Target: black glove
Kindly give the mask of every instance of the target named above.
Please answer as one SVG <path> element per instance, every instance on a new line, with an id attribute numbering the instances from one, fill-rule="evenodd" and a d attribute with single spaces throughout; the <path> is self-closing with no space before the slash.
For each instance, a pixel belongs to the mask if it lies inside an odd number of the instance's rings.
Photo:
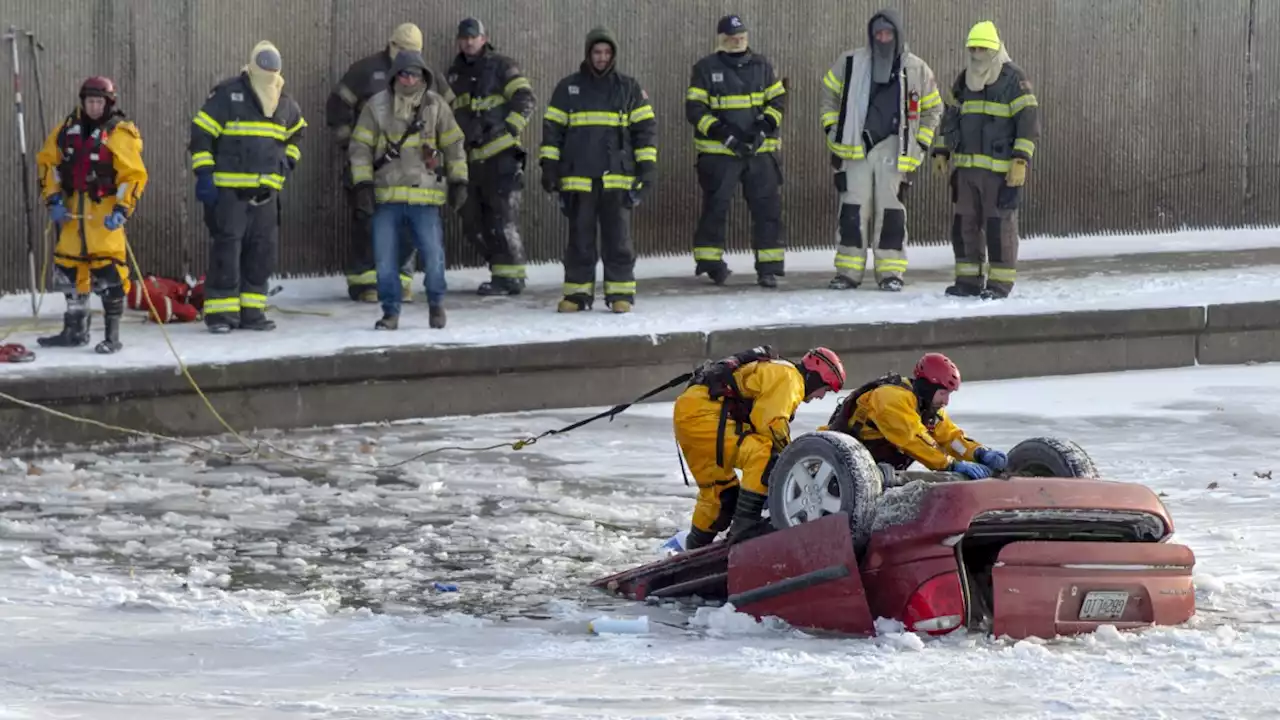
<path id="1" fill-rule="evenodd" d="M 276 191 L 271 188 L 263 187 L 257 190 L 249 199 L 249 203 L 254 206 L 262 206 L 272 201 L 275 197 Z"/>
<path id="2" fill-rule="evenodd" d="M 759 116 L 754 125 L 754 129 L 758 134 L 767 135 L 772 133 L 777 130 L 778 126 L 774 118 L 768 115 Z"/>
<path id="3" fill-rule="evenodd" d="M 638 207 L 651 191 L 652 184 L 647 177 L 642 176 L 638 178 L 633 188 L 628 193 L 628 201 L 627 206 L 631 208 Z"/>
<path id="4" fill-rule="evenodd" d="M 468 188 L 466 183 L 458 182 L 450 184 L 448 190 L 448 203 L 451 208 L 456 211 L 460 211 L 467 201 L 468 193 Z"/>
<path id="5" fill-rule="evenodd" d="M 541 185 L 545 192 L 552 193 L 558 191 L 559 179 L 558 169 L 554 161 L 544 161 L 541 165 Z"/>
<path id="6" fill-rule="evenodd" d="M 356 214 L 364 218 L 372 217 L 376 209 L 376 205 L 374 185 L 368 182 L 364 182 L 356 185 L 354 189 L 354 207 Z"/>
<path id="7" fill-rule="evenodd" d="M 723 143 L 730 138 L 733 129 L 727 123 L 720 121 L 716 121 L 706 132 L 707 137 L 713 140 Z"/>

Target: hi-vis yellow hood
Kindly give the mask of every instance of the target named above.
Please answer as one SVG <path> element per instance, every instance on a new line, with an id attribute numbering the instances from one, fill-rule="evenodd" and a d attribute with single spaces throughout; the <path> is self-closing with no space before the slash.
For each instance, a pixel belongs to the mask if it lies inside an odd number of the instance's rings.
<path id="1" fill-rule="evenodd" d="M 250 56 L 249 63 L 242 69 L 247 73 L 252 87 L 262 106 L 264 114 L 269 117 L 273 115 L 278 105 L 284 83 L 281 71 L 282 60 L 278 49 L 269 41 L 260 41 L 254 48 Z"/>

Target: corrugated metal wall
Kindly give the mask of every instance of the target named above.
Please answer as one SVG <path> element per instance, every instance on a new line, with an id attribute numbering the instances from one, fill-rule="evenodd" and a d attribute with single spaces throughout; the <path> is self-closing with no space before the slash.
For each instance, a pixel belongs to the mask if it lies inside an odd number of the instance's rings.
<path id="1" fill-rule="evenodd" d="M 835 198 L 817 119 L 821 76 L 841 51 L 864 42 L 866 20 L 881 4 L 864 0 L 738 0 L 432 0 L 5 0 L 0 25 L 34 30 L 46 49 L 40 57 L 47 122 L 54 126 L 73 105 L 83 76 L 107 72 L 121 87 L 121 104 L 142 128 L 151 182 L 129 234 L 147 270 L 168 273 L 204 267 L 206 242 L 185 151 L 189 120 L 213 83 L 239 70 L 256 40 L 271 39 L 283 50 L 286 90 L 298 100 L 311 124 L 300 169 L 285 192 L 280 268 L 281 274 L 333 273 L 342 269 L 347 220 L 338 180 L 341 159 L 332 151 L 322 117 L 326 94 L 349 63 L 382 46 L 393 26 L 408 19 L 424 28 L 428 61 L 442 72 L 453 56 L 453 28 L 467 14 L 484 19 L 495 45 L 521 62 L 539 94 L 539 109 L 525 141 L 537 147 L 544 104 L 556 82 L 579 65 L 585 32 L 598 23 L 613 27 L 621 39 L 620 68 L 638 77 L 651 95 L 660 121 L 660 186 L 653 200 L 635 214 L 636 244 L 643 255 L 686 254 L 699 208 L 690 129 L 682 116 L 689 66 L 713 47 L 715 19 L 728 12 L 740 12 L 751 27 L 753 47 L 768 55 L 792 86 L 791 110 L 784 127 L 785 225 L 790 247 L 824 247 L 834 243 Z M 1025 233 L 1053 234 L 1267 223 L 1280 221 L 1280 3 L 1275 0 L 908 0 L 892 4 L 903 12 L 910 44 L 947 84 L 963 66 L 963 38 L 978 19 L 994 19 L 1014 58 L 1031 76 L 1043 111 L 1043 137 L 1033 166 L 1022 227 Z M 23 209 L 14 116 L 0 111 L 0 186 L 10 190 L 0 197 L 0 288 L 11 291 L 27 285 Z M 523 221 L 527 246 L 533 260 L 556 260 L 567 228 L 550 198 L 537 188 L 535 172 L 529 181 Z M 948 225 L 945 183 L 922 172 L 908 198 L 913 243 L 943 243 Z M 31 162 L 41 138 L 29 51 L 21 45 Z M 749 247 L 746 211 L 739 201 L 730 222 L 732 248 Z M 476 258 L 449 222 L 450 265 L 473 264 Z M 4 66 L 12 71 L 7 43 Z"/>

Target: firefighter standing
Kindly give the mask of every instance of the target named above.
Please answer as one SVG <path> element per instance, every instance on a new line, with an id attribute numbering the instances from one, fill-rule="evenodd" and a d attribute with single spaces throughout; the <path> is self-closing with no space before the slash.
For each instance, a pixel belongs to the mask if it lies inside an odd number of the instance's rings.
<path id="1" fill-rule="evenodd" d="M 952 242 L 956 257 L 955 284 L 945 289 L 948 295 L 996 299 L 1008 297 L 1014 285 L 1019 244 L 1018 213 L 1023 185 L 1039 134 L 1039 104 L 1023 71 L 1012 62 L 991 21 L 974 24 L 967 41 L 968 63 L 951 88 L 943 130 L 935 141 L 935 174 L 945 174 L 948 156 L 954 169 L 951 176 L 953 207 Z M 983 266 L 989 260 L 989 272 L 984 279 Z"/>
<path id="2" fill-rule="evenodd" d="M 352 176 L 356 186 L 356 203 L 371 216 L 379 302 L 384 316 L 375 323 L 375 329 L 397 330 L 401 306 L 401 293 L 398 274 L 398 239 L 400 228 L 407 226 L 425 263 L 424 283 L 429 306 L 429 326 L 438 329 L 446 326 L 446 313 L 443 306 L 446 284 L 441 208 L 446 202 L 457 211 L 466 202 L 468 173 L 463 136 L 445 99 L 433 90 L 441 85 L 417 52 L 402 51 L 392 65 L 388 87 L 368 100 L 353 131 L 349 152 Z"/>
<path id="3" fill-rule="evenodd" d="M 526 276 L 525 255 L 518 225 L 526 155 L 519 139 L 527 124 L 535 103 L 532 85 L 512 59 L 497 52 L 490 43 L 483 23 L 474 18 L 466 18 L 458 25 L 457 38 L 459 53 L 449 70 L 448 79 L 455 96 L 452 105 L 456 119 L 466 136 L 470 164 L 468 201 L 462 213 L 465 236 L 479 249 L 490 268 L 491 280 L 480 285 L 477 292 L 482 296 L 517 295 L 524 289 Z"/>
<path id="4" fill-rule="evenodd" d="M 421 53 L 423 45 L 422 31 L 413 23 L 403 23 L 395 28 L 385 48 L 352 64 L 330 94 L 326 104 L 326 121 L 342 156 L 346 159 L 351 134 L 363 107 L 372 96 L 387 87 L 391 65 L 396 55 L 403 50 Z M 352 212 L 352 234 L 347 273 L 348 294 L 353 301 L 377 302 L 376 277 L 372 246 L 371 218 L 360 211 L 354 200 L 354 184 L 350 178 L 349 164 L 344 174 L 344 186 L 349 206 Z M 414 247 L 407 236 L 402 236 L 400 245 L 402 294 L 405 302 L 412 301 L 411 283 L 414 264 Z"/>
<path id="5" fill-rule="evenodd" d="M 278 195 L 302 155 L 298 145 L 307 125 L 295 100 L 283 93 L 282 60 L 278 49 L 268 41 L 258 42 L 241 73 L 216 85 L 192 121 L 189 147 L 193 169 L 197 175 L 196 197 L 204 206 L 206 224 L 212 236 L 206 281 L 205 322 L 211 333 L 227 333 L 237 328 L 265 331 L 276 327 L 266 316 L 268 282 L 276 261 L 280 212 Z"/>
<path id="6" fill-rule="evenodd" d="M 868 449 L 877 463 L 888 463 L 901 472 L 917 461 L 931 470 L 956 472 L 974 479 L 984 478 L 1007 467 L 1007 454 L 986 447 L 971 439 L 944 412 L 951 394 L 960 388 L 961 376 L 957 366 L 947 356 L 937 353 L 927 353 L 916 363 L 911 380 L 907 380 L 896 374 L 888 374 L 855 390 L 838 405 L 824 430 L 828 429 L 852 435 Z"/>
<path id="7" fill-rule="evenodd" d="M 597 28 L 588 33 L 585 45 L 586 56 L 579 71 L 559 81 L 546 108 L 540 157 L 542 188 L 549 193 L 559 192 L 560 207 L 570 221 L 569 241 L 564 255 L 565 279 L 558 312 L 576 312 L 591 308 L 594 297 L 597 256 L 603 256 L 605 301 L 614 313 L 630 312 L 635 296 L 635 253 L 630 234 L 630 211 L 646 197 L 655 179 L 657 160 L 655 115 L 647 94 L 638 81 L 616 70 L 617 40 L 608 29 Z M 599 254 L 596 244 L 598 224 L 601 238 Z"/>
<path id="8" fill-rule="evenodd" d="M 731 273 L 723 259 L 727 218 L 735 190 L 741 184 L 752 220 L 752 241 L 758 285 L 776 288 L 778 276 L 784 276 L 784 248 L 782 242 L 781 195 L 782 173 L 776 157 L 781 145 L 779 135 L 787 100 L 786 90 L 767 57 L 749 49 L 747 27 L 738 14 L 721 17 L 717 26 L 717 51 L 695 63 L 686 97 L 686 118 L 694 126 L 698 181 L 703 191 L 703 205 L 694 240 L 695 276 L 705 273 L 716 285 L 722 285 Z"/>
<path id="9" fill-rule="evenodd" d="M 712 366 L 712 370 L 696 377 L 674 403 L 673 423 L 676 440 L 699 489 L 690 530 L 685 545 L 688 551 L 711 543 L 718 533 L 728 528 L 732 537 L 758 522 L 767 498 L 766 473 L 772 458 L 791 442 L 790 422 L 800 404 L 842 390 L 846 375 L 839 357 L 831 350 L 819 347 L 806 352 L 798 366 L 775 356 L 765 348 L 757 348 L 726 359 Z M 740 483 L 735 468 L 743 470 Z"/>
<path id="10" fill-rule="evenodd" d="M 908 260 L 905 251 L 908 235 L 902 192 L 909 183 L 905 176 L 918 168 L 935 140 L 935 131 L 944 110 L 933 72 L 923 60 L 908 50 L 902 23 L 895 10 L 882 10 L 874 15 L 867 25 L 868 46 L 842 55 L 823 77 L 822 123 L 835 172 L 834 181 L 840 200 L 835 261 L 836 273 L 828 287 L 839 290 L 858 288 L 865 275 L 868 248 L 872 251 L 876 281 L 881 290 L 901 291 Z"/>
<path id="11" fill-rule="evenodd" d="M 89 292 L 98 293 L 104 310 L 105 339 L 94 347 L 98 353 L 111 354 L 123 348 L 118 335 L 130 278 L 124 224 L 133 214 L 149 179 L 142 157 L 143 144 L 138 128 L 116 107 L 117 93 L 113 80 L 99 76 L 86 78 L 79 91 L 80 105 L 48 137 L 37 156 L 38 174 L 49 215 L 59 230 L 54 255 L 53 287 L 64 294 L 67 305 L 60 334 L 36 339 L 43 347 L 72 347 L 86 345 L 90 338 Z"/>

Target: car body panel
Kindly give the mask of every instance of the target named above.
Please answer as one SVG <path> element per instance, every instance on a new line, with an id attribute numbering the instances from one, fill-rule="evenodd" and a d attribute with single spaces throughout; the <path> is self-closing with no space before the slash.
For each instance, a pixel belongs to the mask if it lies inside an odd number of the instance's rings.
<path id="1" fill-rule="evenodd" d="M 1131 543 L 1024 541 L 1005 545 L 992 572 L 994 609 L 993 634 L 1021 638 L 1030 636 L 1045 637 L 1092 632 L 1106 623 L 1124 629 L 1155 625 L 1175 625 L 1188 621 L 1195 613 L 1195 595 L 1192 577 L 1194 554 L 1189 547 L 1170 543 Z M 1127 593 L 1114 608 L 1094 608 L 1101 611 L 1112 609 L 1117 611 L 1092 619 L 1081 619 L 1082 607 L 1091 594 Z"/>
<path id="2" fill-rule="evenodd" d="M 1168 542 L 1174 523 L 1156 493 L 1139 484 L 1079 478 L 1017 478 L 934 483 L 921 493 L 916 511 L 880 524 L 859 563 L 854 556 L 847 514 L 840 513 L 736 543 L 722 542 L 595 581 L 592 585 L 634 599 L 698 595 L 706 599 L 748 599 L 736 608 L 757 617 L 776 615 L 795 626 L 857 635 L 874 633 L 873 617 L 902 620 L 909 600 L 922 583 L 942 573 L 964 571 L 963 546 L 977 529 L 994 533 L 985 590 L 968 588 L 966 598 L 971 607 L 973 592 L 991 593 L 992 632 L 1016 638 L 1090 632 L 1105 623 L 1121 628 L 1182 623 L 1195 613 L 1195 598 L 1191 578 L 1195 557 L 1189 548 Z M 1034 523 L 1056 523 L 1063 527 L 1104 528 L 1117 517 L 1122 528 L 1136 528 L 1136 539 L 1096 542 L 1086 540 L 1054 541 L 1000 536 L 1001 527 L 1037 527 Z M 1107 620 L 1078 618 L 1088 592 L 1129 592 L 1120 616 Z M 1118 608 L 1119 596 L 1098 595 L 1091 607 Z"/>
<path id="3" fill-rule="evenodd" d="M 874 635 L 874 622 L 869 608 L 855 552 L 847 514 L 838 513 L 790 528 L 784 533 L 773 533 L 733 545 L 730 552 L 728 577 L 729 601 L 738 610 L 758 617 L 777 616 L 794 626 L 852 635 Z"/>

